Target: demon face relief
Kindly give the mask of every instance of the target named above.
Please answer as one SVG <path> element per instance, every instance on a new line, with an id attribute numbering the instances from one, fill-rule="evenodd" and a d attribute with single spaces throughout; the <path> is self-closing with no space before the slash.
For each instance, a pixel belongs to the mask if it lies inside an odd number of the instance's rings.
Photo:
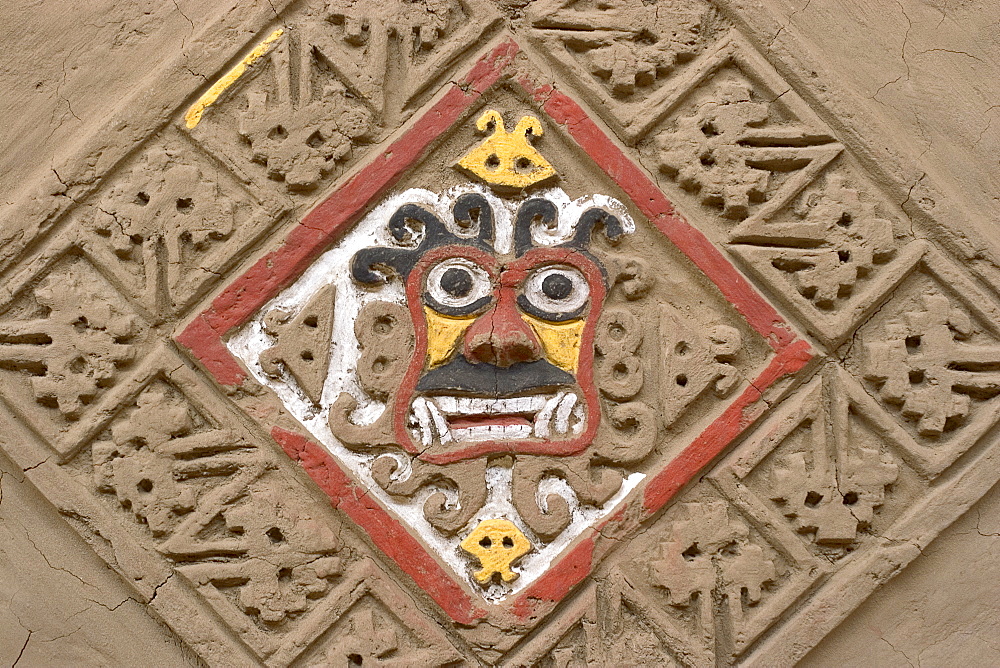
<path id="1" fill-rule="evenodd" d="M 647 221 L 638 227 L 633 209 L 585 179 L 565 180 L 573 194 L 549 182 L 562 177 L 534 145 L 544 131 L 538 118 L 522 117 L 508 133 L 500 112 L 480 113 L 476 127 L 487 136 L 459 157 L 439 190 L 412 187 L 391 192 L 228 339 L 226 345 L 323 449 L 452 572 L 468 596 L 500 605 L 508 596 L 525 596 L 582 535 L 613 519 L 659 467 L 677 457 L 698 425 L 686 409 L 699 403 L 711 410 L 739 386 L 744 333 L 719 316 L 730 304 L 707 292 Z M 746 357 L 757 366 L 765 356 L 759 341 Z M 646 258 L 652 252 L 666 264 L 653 270 Z"/>
<path id="2" fill-rule="evenodd" d="M 569 455 L 581 452 L 593 438 L 601 418 L 593 378 L 593 343 L 595 326 L 607 288 L 606 272 L 587 250 L 593 230 L 600 228 L 613 241 L 624 233 L 621 215 L 595 206 L 585 209 L 572 224 L 572 237 L 547 246 L 534 240 L 542 230 L 555 230 L 559 222 L 558 200 L 535 196 L 520 203 L 513 216 L 513 244 L 498 245 L 495 207 L 480 193 L 462 193 L 453 204 L 450 227 L 432 212 L 414 203 L 401 206 L 389 217 L 388 228 L 394 240 L 410 247 L 361 249 L 352 259 L 351 270 L 356 282 L 373 287 L 396 275 L 404 282 L 406 302 L 415 334 L 415 347 L 394 399 L 394 437 L 406 450 L 434 463 L 448 463 L 495 453 Z"/>
<path id="3" fill-rule="evenodd" d="M 557 187 L 510 199 L 471 183 L 439 193 L 414 188 L 389 197 L 268 307 L 229 344 L 312 433 L 420 532 L 445 560 L 494 600 L 529 583 L 559 549 L 614 506 L 644 475 L 602 475 L 592 484 L 587 468 L 604 413 L 595 377 L 598 326 L 613 277 L 592 246 L 611 248 L 636 228 L 623 204 L 600 194 L 572 199 Z M 520 558 L 504 578 L 474 579 L 486 566 L 470 552 L 470 544 L 499 563 L 505 555 Z M 469 538 L 500 522 L 508 526 L 518 554 L 507 553 L 502 538 L 488 548 Z M 310 387 L 307 380 L 316 363 L 330 369 L 323 386 Z M 534 502 L 539 489 L 546 493 L 542 507 Z"/>

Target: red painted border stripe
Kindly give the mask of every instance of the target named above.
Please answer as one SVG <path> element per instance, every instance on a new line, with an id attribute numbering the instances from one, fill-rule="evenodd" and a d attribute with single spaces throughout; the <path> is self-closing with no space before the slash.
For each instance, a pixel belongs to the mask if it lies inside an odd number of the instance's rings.
<path id="1" fill-rule="evenodd" d="M 769 387 L 782 377 L 795 373 L 806 365 L 814 356 L 809 343 L 804 340 L 799 340 L 778 353 L 752 384 L 714 421 L 688 446 L 646 485 L 643 505 L 648 514 L 655 512 L 668 502 L 671 498 L 759 416 L 753 410 L 761 400 L 763 390 Z"/>
<path id="2" fill-rule="evenodd" d="M 749 283 L 743 276 L 701 232 L 689 224 L 674 208 L 668 199 L 640 168 L 594 123 L 580 106 L 565 94 L 554 90 L 542 108 L 556 121 L 565 125 L 568 132 L 586 153 L 626 192 L 636 205 L 685 255 L 689 257 L 718 288 L 756 331 L 762 335 L 776 351 L 793 342 L 796 336 L 777 312 Z"/>
<path id="3" fill-rule="evenodd" d="M 359 485 L 352 480 L 323 448 L 304 436 L 275 427 L 270 434 L 292 460 L 298 461 L 310 476 L 330 498 L 334 507 L 344 512 L 356 523 L 365 529 L 375 544 L 439 604 L 452 619 L 461 624 L 471 625 L 486 617 L 486 610 L 476 606 L 471 598 L 411 534 Z"/>
<path id="4" fill-rule="evenodd" d="M 549 570 L 514 599 L 511 610 L 520 619 L 527 620 L 540 613 L 539 607 L 547 603 L 555 603 L 560 601 L 578 584 L 588 577 L 594 568 L 594 551 L 597 532 L 591 528 L 581 535 L 577 544 L 556 563 L 550 566 Z"/>
<path id="5" fill-rule="evenodd" d="M 224 344 L 220 333 L 213 329 L 204 313 L 197 316 L 174 340 L 191 350 L 207 370 L 220 384 L 228 386 L 236 386 L 242 383 L 246 377 L 246 373 L 231 354 Z"/>

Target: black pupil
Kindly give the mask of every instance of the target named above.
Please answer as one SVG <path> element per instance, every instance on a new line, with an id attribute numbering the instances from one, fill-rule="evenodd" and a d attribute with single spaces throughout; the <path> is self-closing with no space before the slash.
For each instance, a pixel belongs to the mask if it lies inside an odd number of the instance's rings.
<path id="1" fill-rule="evenodd" d="M 443 290 L 450 295 L 457 298 L 466 297 L 471 292 L 473 284 L 472 277 L 467 270 L 456 268 L 448 268 L 441 277 L 440 283 Z"/>
<path id="2" fill-rule="evenodd" d="M 542 282 L 542 290 L 545 295 L 551 299 L 556 300 L 562 300 L 566 298 L 571 294 L 573 286 L 573 281 L 565 275 L 554 273 L 545 277 Z"/>

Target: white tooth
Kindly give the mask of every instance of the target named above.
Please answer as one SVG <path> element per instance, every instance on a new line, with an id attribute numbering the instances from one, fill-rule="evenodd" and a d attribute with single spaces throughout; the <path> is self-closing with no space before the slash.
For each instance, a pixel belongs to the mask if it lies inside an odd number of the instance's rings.
<path id="1" fill-rule="evenodd" d="M 429 411 L 427 407 L 428 402 L 422 398 L 417 398 L 412 402 L 411 407 L 418 422 L 421 433 L 422 444 L 425 446 L 431 445 L 433 439 L 431 425 L 431 419 Z"/>
<path id="2" fill-rule="evenodd" d="M 513 405 L 509 411 L 512 413 L 522 413 L 530 410 L 531 402 L 531 397 L 521 397 L 512 401 Z"/>
<path id="3" fill-rule="evenodd" d="M 507 425 L 505 429 L 505 437 L 508 439 L 516 439 L 525 438 L 531 435 L 531 427 L 528 425 Z"/>
<path id="4" fill-rule="evenodd" d="M 573 410 L 572 415 L 576 418 L 576 422 L 572 425 L 572 432 L 574 435 L 578 435 L 582 433 L 585 425 L 584 409 L 583 404 L 577 404 Z"/>
<path id="5" fill-rule="evenodd" d="M 488 427 L 483 427 L 471 427 L 455 430 L 453 433 L 457 440 L 464 441 L 476 441 L 487 440 L 491 438 Z"/>
<path id="6" fill-rule="evenodd" d="M 558 434 L 565 434 L 569 427 L 568 422 L 570 413 L 577 401 L 577 396 L 573 393 L 568 393 L 559 404 L 556 414 L 555 423 L 555 429 Z"/>
<path id="7" fill-rule="evenodd" d="M 437 407 L 446 414 L 451 414 L 455 413 L 457 409 L 456 406 L 457 402 L 455 397 L 449 396 L 438 396 L 433 398 L 433 400 Z"/>
<path id="8" fill-rule="evenodd" d="M 446 421 L 435 403 L 428 402 L 427 405 L 441 443 L 446 443 L 452 440 L 452 436 L 449 429 Z"/>
<path id="9" fill-rule="evenodd" d="M 558 404 L 565 395 L 565 392 L 560 392 L 548 399 L 542 409 L 536 414 L 534 422 L 534 436 L 541 438 L 548 438 L 550 431 L 550 422 L 552 415 Z"/>
<path id="10" fill-rule="evenodd" d="M 547 398 L 543 395 L 535 395 L 528 398 L 528 404 L 525 411 L 530 411 L 535 412 L 540 411 L 544 406 Z"/>
<path id="11" fill-rule="evenodd" d="M 527 425 L 484 425 L 453 430 L 452 434 L 456 440 L 464 442 L 494 440 L 505 440 L 525 438 L 531 435 L 531 427 Z"/>

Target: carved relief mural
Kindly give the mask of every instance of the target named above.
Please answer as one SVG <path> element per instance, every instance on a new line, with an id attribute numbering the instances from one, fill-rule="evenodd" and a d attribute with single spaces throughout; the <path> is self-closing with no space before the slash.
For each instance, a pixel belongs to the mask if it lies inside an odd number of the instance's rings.
<path id="1" fill-rule="evenodd" d="M 0 316 L 0 421 L 14 436 L 2 446 L 73 526 L 198 658 L 209 665 L 734 665 L 775 656 L 796 660 L 949 523 L 923 509 L 956 488 L 972 502 L 990 486 L 972 460 L 991 450 L 1000 394 L 1000 309 L 993 287 L 914 226 L 882 190 L 848 138 L 745 35 L 730 11 L 711 2 L 543 0 L 520 7 L 474 0 L 368 2 L 288 2 L 247 43 L 233 42 L 230 62 L 175 108 L 171 120 L 126 154 L 7 270 Z"/>

